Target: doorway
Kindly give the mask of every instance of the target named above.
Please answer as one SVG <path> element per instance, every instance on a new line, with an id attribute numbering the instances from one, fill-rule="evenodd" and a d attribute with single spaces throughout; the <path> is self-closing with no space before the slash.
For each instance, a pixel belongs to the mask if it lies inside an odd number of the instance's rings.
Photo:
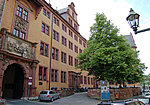
<path id="1" fill-rule="evenodd" d="M 14 63 L 14 64 L 9 65 L 5 71 L 4 72 L 2 87 L 2 91 L 3 93 L 2 97 L 6 99 L 20 99 L 23 95 L 23 89 L 24 79 L 24 75 L 23 68 L 18 64 Z"/>

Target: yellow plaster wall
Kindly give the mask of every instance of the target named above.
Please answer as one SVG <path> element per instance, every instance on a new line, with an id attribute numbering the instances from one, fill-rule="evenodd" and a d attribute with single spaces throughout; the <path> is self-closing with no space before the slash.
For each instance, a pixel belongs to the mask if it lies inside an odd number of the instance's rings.
<path id="1" fill-rule="evenodd" d="M 39 70 L 39 65 L 42 66 L 46 67 L 48 68 L 47 80 L 49 80 L 50 60 L 51 39 L 51 31 L 52 25 L 51 27 L 52 21 L 52 12 L 49 10 L 51 14 L 51 18 L 50 19 L 43 15 L 43 11 L 41 10 L 40 14 L 38 15 L 37 19 L 35 18 L 36 14 L 36 8 L 34 4 L 32 3 L 30 3 L 31 6 L 33 10 L 30 15 L 29 25 L 28 36 L 27 40 L 38 43 L 37 45 L 36 52 L 36 58 L 41 62 L 37 65 L 36 74 L 35 84 L 37 88 L 37 95 L 38 95 L 40 91 L 44 90 L 49 88 L 49 84 L 45 81 L 39 81 L 39 76 L 38 78 Z M 59 82 L 51 82 L 50 85 L 52 87 L 58 87 L 59 90 L 62 87 L 68 88 L 69 84 L 68 75 L 68 71 L 80 72 L 80 70 L 76 70 L 74 66 L 70 66 L 68 60 L 68 55 L 74 56 L 73 57 L 73 65 L 74 65 L 74 58 L 76 58 L 78 54 L 74 51 L 74 45 L 77 45 L 78 47 L 78 52 L 79 54 L 79 48 L 84 49 L 83 44 L 81 46 L 79 43 L 79 37 L 78 33 L 75 33 L 72 30 L 73 34 L 73 37 L 69 36 L 69 30 L 68 32 L 69 27 L 67 27 L 67 33 L 62 30 L 62 21 L 58 18 L 60 22 L 60 26 L 59 27 L 53 23 L 53 29 L 59 33 L 59 42 L 53 40 L 52 46 L 58 49 L 59 49 L 59 61 L 53 60 L 52 58 L 52 68 L 54 69 L 58 69 L 58 78 Z M 8 29 L 11 33 L 11 30 L 13 19 L 15 7 L 15 0 L 7 0 L 5 8 L 4 13 L 2 21 L 2 28 L 4 27 Z M 42 41 L 48 44 L 49 44 L 49 57 L 46 57 L 42 55 L 40 55 L 40 42 Z M 49 36 L 45 34 L 41 31 L 42 23 L 43 22 L 49 26 L 50 30 L 49 31 Z M 67 55 L 67 63 L 65 64 L 61 62 L 61 51 L 65 52 Z M 61 83 L 61 71 L 66 71 L 66 83 Z M 61 38 L 62 34 L 66 39 L 67 37 L 67 47 L 61 44 Z M 70 40 L 73 44 L 73 50 L 69 49 L 69 42 Z M 74 40 L 74 34 L 76 34 L 78 37 L 78 42 Z M 87 74 L 88 74 L 87 72 L 83 72 L 82 75 L 88 77 Z M 90 85 L 86 84 L 85 87 L 91 87 L 94 85 Z M 23 2 L 21 0 L 21 3 L 25 5 L 27 8 L 27 5 Z M 39 82 L 43 82 L 43 85 L 39 85 Z M 84 85 L 84 84 L 81 84 L 81 88 Z M 84 79 L 83 78 L 83 83 L 84 83 Z M 87 83 L 88 83 L 88 79 L 87 78 Z M 67 26 L 65 22 L 64 24 Z M 88 76 L 91 77 L 93 76 Z M 74 26 L 74 23 L 73 24 Z M 91 82 L 91 79 L 90 80 Z"/>
<path id="2" fill-rule="evenodd" d="M 11 32 L 11 28 L 13 20 L 14 11 L 15 7 L 15 0 L 6 0 L 6 2 L 3 16 L 2 21 L 1 28 L 7 28 L 9 32 Z"/>

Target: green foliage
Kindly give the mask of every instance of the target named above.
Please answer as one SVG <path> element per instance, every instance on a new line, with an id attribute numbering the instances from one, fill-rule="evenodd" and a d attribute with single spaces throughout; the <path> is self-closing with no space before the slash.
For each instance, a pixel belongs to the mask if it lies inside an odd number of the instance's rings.
<path id="1" fill-rule="evenodd" d="M 137 56 L 137 53 L 139 52 L 134 51 L 126 42 L 125 37 L 121 35 L 119 37 L 118 35 L 119 29 L 117 29 L 117 27 L 112 24 L 110 20 L 107 20 L 106 16 L 103 14 L 99 14 L 97 13 L 94 25 L 91 28 L 91 35 L 88 41 L 87 42 L 87 47 L 84 51 L 84 53 L 79 54 L 78 58 L 79 62 L 77 68 L 80 68 L 81 70 L 85 70 L 89 72 L 89 75 L 93 75 L 99 80 L 104 80 L 121 83 L 122 82 L 139 82 L 141 79 L 143 75 L 143 70 L 146 68 L 144 64 L 140 63 L 140 61 Z"/>
<path id="2" fill-rule="evenodd" d="M 139 83 L 144 86 L 142 87 L 144 88 L 144 90 L 146 85 L 150 86 L 150 75 L 144 75 L 142 81 Z"/>

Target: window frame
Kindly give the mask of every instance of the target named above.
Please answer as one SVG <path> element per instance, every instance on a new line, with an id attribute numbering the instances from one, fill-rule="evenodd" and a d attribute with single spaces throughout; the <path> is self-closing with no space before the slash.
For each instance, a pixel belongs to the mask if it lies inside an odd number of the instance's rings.
<path id="1" fill-rule="evenodd" d="M 46 43 L 42 41 L 40 43 L 40 55 L 42 55 L 48 57 L 49 57 L 49 44 Z M 47 54 L 44 53 L 46 53 L 45 46 L 46 44 L 47 46 Z M 45 44 L 44 45 L 43 48 L 41 48 L 41 43 Z M 41 49 L 43 49 L 43 52 L 41 54 Z"/>
<path id="2" fill-rule="evenodd" d="M 44 15 L 48 18 L 50 19 L 51 15 L 49 11 L 45 8 L 44 7 L 42 13 L 43 11 L 43 15 Z"/>
<path id="3" fill-rule="evenodd" d="M 68 56 L 68 61 L 70 66 L 73 66 L 73 56 L 69 55 L 68 54 L 69 58 Z"/>
<path id="4" fill-rule="evenodd" d="M 52 59 L 59 61 L 59 49 L 58 49 L 54 47 L 52 47 Z M 53 49 L 54 51 L 54 56 L 53 53 Z"/>
<path id="5" fill-rule="evenodd" d="M 50 32 L 50 27 L 48 25 L 43 22 L 42 23 L 41 31 L 47 35 L 49 36 Z M 48 26 L 48 30 L 47 28 Z"/>
<path id="6" fill-rule="evenodd" d="M 66 39 L 63 35 L 62 37 L 62 44 L 67 47 L 67 37 Z"/>
<path id="7" fill-rule="evenodd" d="M 52 38 L 59 42 L 59 36 L 60 36 L 58 32 L 54 30 L 53 29 L 53 34 Z"/>
<path id="8" fill-rule="evenodd" d="M 59 74 L 58 76 L 58 70 L 56 69 L 52 69 L 51 76 L 51 82 L 58 82 L 58 78 Z M 53 78 L 52 79 L 52 77 L 53 77 Z"/>
<path id="9" fill-rule="evenodd" d="M 39 76 L 39 81 L 47 81 L 47 77 L 48 77 L 47 72 L 48 72 L 48 67 L 43 66 L 39 65 L 39 75 L 38 76 Z M 40 68 L 41 68 L 41 73 L 40 73 Z M 46 70 L 46 72 L 45 71 Z M 40 77 L 40 76 L 42 76 Z M 41 75 L 40 75 L 41 74 Z"/>
<path id="10" fill-rule="evenodd" d="M 61 83 L 67 83 L 66 78 L 67 72 L 65 71 L 61 71 Z"/>
<path id="11" fill-rule="evenodd" d="M 67 61 L 67 54 L 65 52 L 61 51 L 61 62 L 65 63 L 66 65 Z"/>

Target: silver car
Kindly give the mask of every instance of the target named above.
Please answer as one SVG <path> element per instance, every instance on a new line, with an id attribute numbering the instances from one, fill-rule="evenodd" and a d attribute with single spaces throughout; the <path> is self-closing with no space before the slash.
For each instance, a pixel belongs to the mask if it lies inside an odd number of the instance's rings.
<path id="1" fill-rule="evenodd" d="M 59 99 L 60 97 L 60 93 L 58 93 L 52 90 L 44 90 L 40 92 L 39 99 L 41 101 L 45 101 L 43 100 L 48 101 L 54 101 L 54 99 Z"/>

